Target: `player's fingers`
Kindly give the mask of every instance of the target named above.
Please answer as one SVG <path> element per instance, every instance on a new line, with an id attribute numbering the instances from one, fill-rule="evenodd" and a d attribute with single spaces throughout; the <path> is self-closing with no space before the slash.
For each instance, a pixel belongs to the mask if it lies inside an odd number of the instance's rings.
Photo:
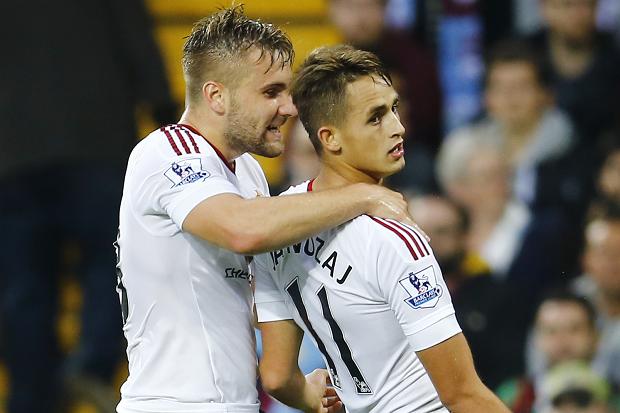
<path id="1" fill-rule="evenodd" d="M 341 401 L 340 400 L 337 396 L 331 396 L 327 397 L 323 397 L 321 401 L 322 401 L 322 405 L 325 407 L 329 407 Z"/>
<path id="2" fill-rule="evenodd" d="M 332 387 L 327 387 L 325 391 L 324 396 L 327 397 L 337 396 L 337 394 L 336 390 Z"/>
<path id="3" fill-rule="evenodd" d="M 329 413 L 339 413 L 341 412 L 343 407 L 343 403 L 340 401 L 338 401 L 338 402 L 331 406 L 326 409 L 326 412 Z"/>

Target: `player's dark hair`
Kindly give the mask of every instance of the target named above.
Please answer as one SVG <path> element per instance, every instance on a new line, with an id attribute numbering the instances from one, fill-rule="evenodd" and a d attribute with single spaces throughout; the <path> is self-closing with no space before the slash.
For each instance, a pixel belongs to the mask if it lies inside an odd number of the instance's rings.
<path id="1" fill-rule="evenodd" d="M 347 85 L 364 76 L 371 76 L 376 79 L 385 81 L 388 85 L 392 84 L 391 77 L 376 55 L 370 52 L 357 49 L 348 45 L 338 45 L 327 47 L 322 47 L 314 50 L 301 65 L 294 78 L 291 92 L 293 100 L 298 110 L 300 119 L 309 136 L 316 151 L 320 156 L 322 149 L 317 132 L 320 127 L 329 124 L 338 125 L 343 118 L 347 109 L 346 90 Z"/>
<path id="2" fill-rule="evenodd" d="M 190 100 L 198 97 L 203 83 L 207 80 L 214 80 L 234 86 L 235 75 L 243 66 L 243 58 L 253 47 L 260 51 L 259 62 L 264 56 L 271 60 L 269 69 L 278 63 L 283 68 L 287 65 L 291 65 L 294 59 L 294 52 L 292 44 L 287 35 L 280 29 L 271 24 L 248 18 L 244 13 L 243 4 L 233 7 L 221 10 L 197 22 L 194 26 L 184 45 L 182 62 L 187 84 L 187 88 Z"/>
<path id="3" fill-rule="evenodd" d="M 520 39 L 510 38 L 502 40 L 493 46 L 486 58 L 486 68 L 485 83 L 488 84 L 489 76 L 491 70 L 496 64 L 509 63 L 526 63 L 530 65 L 534 71 L 537 79 L 540 85 L 545 88 L 550 88 L 553 78 L 551 66 L 541 53 L 533 48 L 530 44 Z"/>
<path id="4" fill-rule="evenodd" d="M 590 301 L 584 297 L 576 294 L 564 287 L 560 287 L 549 291 L 545 294 L 540 303 L 539 308 L 544 304 L 550 302 L 555 302 L 570 303 L 578 305 L 583 309 L 587 316 L 588 321 L 591 327 L 595 329 L 597 314 L 596 309 Z"/>

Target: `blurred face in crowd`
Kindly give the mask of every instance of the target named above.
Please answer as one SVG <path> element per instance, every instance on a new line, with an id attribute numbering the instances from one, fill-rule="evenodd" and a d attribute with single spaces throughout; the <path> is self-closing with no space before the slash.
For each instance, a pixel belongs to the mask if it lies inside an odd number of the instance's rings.
<path id="1" fill-rule="evenodd" d="M 412 215 L 416 217 L 416 222 L 426 233 L 431 239 L 433 250 L 436 257 L 442 269 L 443 275 L 449 276 L 450 272 L 457 271 L 465 254 L 466 242 L 466 234 L 461 217 L 454 206 L 443 198 L 437 197 L 426 196 L 424 197 L 414 198 L 409 201 L 409 210 Z"/>
<path id="2" fill-rule="evenodd" d="M 578 45 L 582 42 L 590 39 L 595 30 L 597 0 L 541 0 L 541 9 L 542 15 L 552 33 L 562 38 L 566 41 Z"/>
<path id="3" fill-rule="evenodd" d="M 497 62 L 490 64 L 485 96 L 487 108 L 491 116 L 502 124 L 506 129 L 516 131 L 527 130 L 537 123 L 542 113 L 551 104 L 551 98 L 549 93 L 539 81 L 535 68 L 528 62 L 513 61 L 515 62 Z"/>
<path id="4" fill-rule="evenodd" d="M 616 300 L 620 299 L 620 221 L 610 221 L 596 220 L 589 224 L 586 230 L 586 248 L 584 256 L 584 267 L 586 272 L 595 282 L 603 294 L 608 295 Z"/>
<path id="5" fill-rule="evenodd" d="M 461 204 L 470 211 L 490 210 L 495 211 L 504 207 L 510 196 L 509 176 L 509 167 L 507 161 L 499 150 L 491 147 L 480 147 L 476 153 L 467 160 L 462 176 L 456 181 L 450 184 L 447 189 L 452 198 Z"/>
<path id="6" fill-rule="evenodd" d="M 326 162 L 338 162 L 341 166 L 359 176 L 370 177 L 372 181 L 378 181 L 401 170 L 405 164 L 404 155 L 403 138 L 405 130 L 400 121 L 398 110 L 398 96 L 394 89 L 382 79 L 369 76 L 363 76 L 347 85 L 345 103 L 346 107 L 345 116 L 338 126 L 331 128 L 331 138 L 323 142 L 324 153 Z M 318 134 L 327 134 L 326 128 L 320 128 Z"/>
<path id="7" fill-rule="evenodd" d="M 224 134 L 230 146 L 240 153 L 248 152 L 268 157 L 275 157 L 282 153 L 284 146 L 283 138 L 280 128 L 290 116 L 295 116 L 297 112 L 289 92 L 292 75 L 290 66 L 286 65 L 282 66 L 277 60 L 272 66 L 270 56 L 266 55 L 259 59 L 261 53 L 257 48 L 250 51 L 246 57 L 247 63 L 242 69 L 231 69 L 248 71 L 237 84 L 228 89 L 230 98 L 226 114 L 226 126 Z"/>
<path id="8" fill-rule="evenodd" d="M 598 180 L 598 188 L 602 195 L 607 199 L 612 200 L 620 204 L 620 148 L 610 153 L 607 157 L 600 172 Z"/>
<path id="9" fill-rule="evenodd" d="M 587 310 L 577 303 L 569 301 L 551 300 L 542 303 L 538 311 L 535 326 L 536 344 L 546 357 L 550 366 L 555 365 L 562 361 L 577 360 L 590 360 L 596 348 L 596 332 L 588 316 Z"/>
<path id="10" fill-rule="evenodd" d="M 380 38 L 384 25 L 386 0 L 331 0 L 329 6 L 329 12 L 332 21 L 340 31 L 344 39 L 344 42 L 360 48 L 371 46 Z"/>

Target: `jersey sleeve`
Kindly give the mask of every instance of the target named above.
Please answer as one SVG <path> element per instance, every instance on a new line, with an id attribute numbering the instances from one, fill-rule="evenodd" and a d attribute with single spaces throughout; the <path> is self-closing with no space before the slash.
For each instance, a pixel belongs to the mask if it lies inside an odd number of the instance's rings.
<path id="1" fill-rule="evenodd" d="M 238 189 L 227 178 L 222 161 L 213 153 L 193 153 L 176 156 L 173 151 L 153 150 L 140 163 L 138 167 L 142 182 L 134 186 L 133 199 L 138 213 L 146 215 L 155 214 L 162 214 L 171 217 L 177 227 L 181 229 L 184 220 L 191 210 L 202 201 L 212 196 L 223 193 L 239 194 Z"/>
<path id="2" fill-rule="evenodd" d="M 252 264 L 255 272 L 255 300 L 258 322 L 267 322 L 285 320 L 294 318 L 287 306 L 285 300 L 283 293 L 278 287 L 270 271 L 271 259 L 269 254 L 262 254 L 255 257 Z"/>
<path id="3" fill-rule="evenodd" d="M 374 265 L 380 293 L 394 312 L 398 321 L 414 350 L 419 351 L 437 344 L 459 333 L 461 330 L 456 318 L 450 295 L 438 264 L 429 245 L 421 234 L 411 227 L 392 220 L 372 218 L 379 227 L 379 242 L 371 244 L 373 253 L 369 254 L 372 260 L 368 265 Z"/>

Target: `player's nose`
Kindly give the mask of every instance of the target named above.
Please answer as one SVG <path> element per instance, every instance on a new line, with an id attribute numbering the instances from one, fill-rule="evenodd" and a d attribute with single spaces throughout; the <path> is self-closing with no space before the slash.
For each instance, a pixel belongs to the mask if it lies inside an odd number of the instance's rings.
<path id="1" fill-rule="evenodd" d="M 395 124 L 394 135 L 401 137 L 403 137 L 405 133 L 405 128 L 400 119 L 401 118 L 395 117 Z"/>
<path id="2" fill-rule="evenodd" d="M 280 115 L 283 116 L 287 117 L 296 116 L 298 113 L 297 109 L 293 103 L 293 102 L 292 98 L 290 94 L 286 94 L 283 98 L 283 100 L 280 105 L 278 110 Z"/>

